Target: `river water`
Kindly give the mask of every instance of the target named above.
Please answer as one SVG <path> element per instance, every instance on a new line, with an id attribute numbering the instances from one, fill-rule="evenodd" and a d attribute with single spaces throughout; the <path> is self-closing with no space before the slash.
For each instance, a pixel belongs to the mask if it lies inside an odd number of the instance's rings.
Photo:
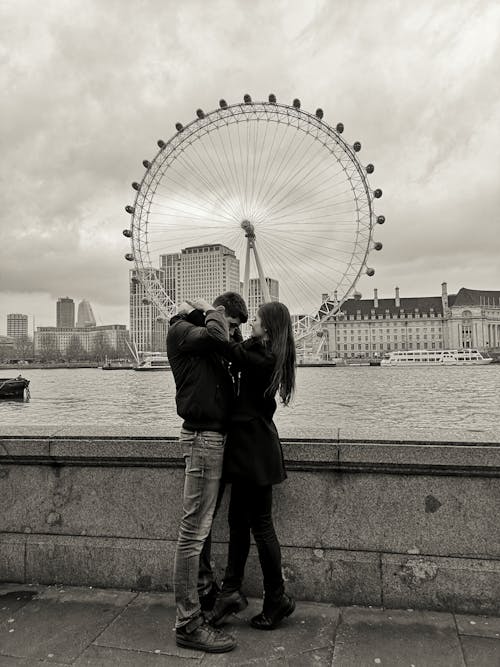
<path id="1" fill-rule="evenodd" d="M 487 439 L 500 433 L 500 364 L 478 367 L 410 368 L 352 367 L 324 368 L 299 368 L 297 372 L 297 391 L 292 406 L 279 408 L 275 420 L 282 437 L 336 437 L 339 430 L 347 437 L 393 434 L 434 432 L 443 438 L 450 432 Z M 37 425 L 106 425 L 157 426 L 164 429 L 166 435 L 177 435 L 181 420 L 176 416 L 172 373 L 168 372 L 139 373 L 132 371 L 103 371 L 99 369 L 26 369 L 22 374 L 30 380 L 31 398 L 30 402 L 0 401 L 0 424 Z M 0 375 L 7 377 L 18 373 L 1 370 Z"/>

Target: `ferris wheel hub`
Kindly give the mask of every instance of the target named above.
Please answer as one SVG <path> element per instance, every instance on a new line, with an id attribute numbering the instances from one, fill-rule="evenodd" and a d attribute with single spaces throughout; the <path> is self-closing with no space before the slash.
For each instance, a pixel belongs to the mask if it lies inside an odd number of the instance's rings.
<path id="1" fill-rule="evenodd" d="M 250 221 L 245 219 L 241 223 L 241 228 L 245 231 L 245 235 L 246 237 L 251 239 L 255 239 L 255 230 L 254 225 Z"/>

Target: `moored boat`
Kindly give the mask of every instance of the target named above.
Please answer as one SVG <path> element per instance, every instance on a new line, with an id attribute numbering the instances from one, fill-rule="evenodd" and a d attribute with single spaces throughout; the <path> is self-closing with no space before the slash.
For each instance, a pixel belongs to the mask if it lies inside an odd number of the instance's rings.
<path id="1" fill-rule="evenodd" d="M 29 399 L 29 385 L 30 381 L 19 375 L 17 378 L 0 378 L 0 399 Z"/>
<path id="2" fill-rule="evenodd" d="M 142 358 L 138 363 L 133 366 L 133 370 L 138 371 L 155 371 L 170 370 L 170 365 L 166 353 L 158 352 L 144 352 L 141 354 Z"/>
<path id="3" fill-rule="evenodd" d="M 470 348 L 456 350 L 408 350 L 394 351 L 386 354 L 381 362 L 381 366 L 412 366 L 421 365 L 434 366 L 471 365 L 486 365 L 492 363 L 493 359 L 476 349 Z"/>

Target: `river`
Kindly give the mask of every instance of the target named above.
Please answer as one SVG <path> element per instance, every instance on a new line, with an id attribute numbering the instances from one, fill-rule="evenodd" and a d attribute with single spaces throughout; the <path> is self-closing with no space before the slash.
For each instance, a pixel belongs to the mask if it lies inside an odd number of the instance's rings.
<path id="1" fill-rule="evenodd" d="M 339 430 L 347 437 L 374 435 L 380 437 L 395 435 L 437 433 L 441 439 L 451 432 L 469 437 L 500 438 L 500 364 L 479 367 L 409 368 L 351 367 L 298 369 L 296 397 L 290 407 L 279 407 L 275 420 L 282 436 L 297 437 L 336 437 Z M 0 424 L 39 425 L 79 425 L 92 424 L 144 426 L 154 425 L 164 428 L 166 435 L 177 435 L 180 423 L 175 410 L 173 377 L 170 372 L 139 373 L 132 371 L 103 371 L 99 369 L 25 369 L 22 374 L 30 380 L 31 400 L 27 402 L 13 401 L 0 401 Z M 3 376 L 15 376 L 11 371 L 1 371 Z"/>

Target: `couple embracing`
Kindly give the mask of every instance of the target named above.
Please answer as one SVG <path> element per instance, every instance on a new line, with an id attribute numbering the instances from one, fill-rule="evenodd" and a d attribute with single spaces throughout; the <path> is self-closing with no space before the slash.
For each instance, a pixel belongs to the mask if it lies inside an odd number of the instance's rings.
<path id="1" fill-rule="evenodd" d="M 178 314 L 171 320 L 167 338 L 167 350 L 176 385 L 177 413 L 184 419 L 180 436 L 185 462 L 183 510 L 174 564 L 174 588 L 176 603 L 176 644 L 183 647 L 217 653 L 231 650 L 236 646 L 233 637 L 219 628 L 231 614 L 244 610 L 248 603 L 241 589 L 252 533 L 256 543 L 263 576 L 264 599 L 262 612 L 250 619 L 255 629 L 271 630 L 295 610 L 295 602 L 285 591 L 281 568 L 281 551 L 272 521 L 272 487 L 286 478 L 282 449 L 273 419 L 276 408 L 276 393 L 285 405 L 289 402 L 295 386 L 295 350 L 290 315 L 286 306 L 276 301 L 261 305 L 251 326 L 252 336 L 243 342 L 239 327 L 249 319 L 245 302 L 238 293 L 226 292 L 215 299 L 213 305 L 201 300 L 182 304 Z M 221 590 L 216 584 L 210 563 L 211 529 L 214 515 L 222 498 L 225 482 L 232 483 L 229 510 L 229 544 L 226 568 Z"/>

